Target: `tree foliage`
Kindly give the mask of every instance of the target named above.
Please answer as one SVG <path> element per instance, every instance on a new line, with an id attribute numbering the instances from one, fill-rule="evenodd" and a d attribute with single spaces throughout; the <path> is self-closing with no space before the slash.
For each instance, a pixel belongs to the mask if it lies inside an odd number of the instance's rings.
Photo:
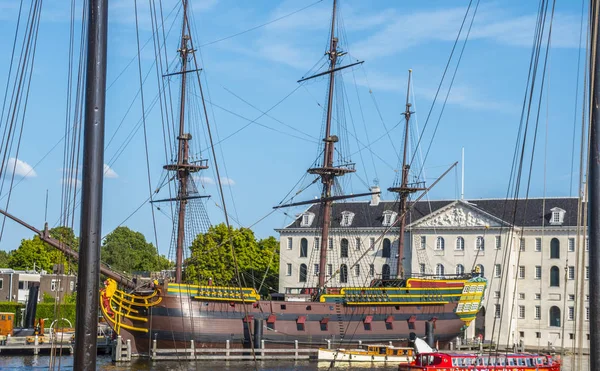
<path id="1" fill-rule="evenodd" d="M 102 261 L 110 266 L 113 270 L 130 273 L 135 272 L 149 272 L 158 271 L 169 268 L 170 262 L 163 256 L 157 254 L 157 250 L 152 243 L 147 242 L 143 234 L 122 226 L 117 228 L 106 236 L 101 249 L 101 257 Z"/>
<path id="2" fill-rule="evenodd" d="M 240 275 L 241 284 L 246 287 L 261 288 L 261 294 L 265 295 L 277 288 L 279 265 L 279 244 L 273 236 L 266 239 L 257 241 L 254 234 L 250 229 L 244 228 L 237 229 L 233 228 L 229 229 L 223 224 L 210 227 L 207 233 L 197 235 L 191 247 L 191 256 L 186 262 L 185 279 L 190 283 L 207 284 L 210 278 L 215 285 L 238 285 L 235 264 L 236 260 Z M 231 242 L 235 251 L 235 260 L 232 253 Z"/>
<path id="3" fill-rule="evenodd" d="M 54 264 L 65 264 L 65 272 L 70 272 L 69 268 L 74 268 L 74 263 L 70 263 L 71 259 L 66 257 L 62 252 L 55 248 L 44 242 L 37 235 L 30 239 L 23 239 L 19 247 L 8 254 L 8 267 L 19 270 L 24 270 L 36 268 L 38 270 L 44 270 L 52 272 Z M 68 227 L 58 227 L 48 230 L 51 237 L 71 248 L 77 250 L 78 246 L 78 239 L 76 238 L 72 229 Z"/>
<path id="4" fill-rule="evenodd" d="M 6 251 L 2 250 L 0 250 L 0 268 L 5 268 L 9 267 L 9 263 L 10 253 Z"/>

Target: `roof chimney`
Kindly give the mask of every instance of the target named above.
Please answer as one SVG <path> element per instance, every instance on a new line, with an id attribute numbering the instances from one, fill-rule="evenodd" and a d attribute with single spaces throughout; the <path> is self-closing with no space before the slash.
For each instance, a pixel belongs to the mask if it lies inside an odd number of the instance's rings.
<path id="1" fill-rule="evenodd" d="M 369 188 L 371 192 L 376 192 L 378 193 L 374 194 L 371 195 L 371 199 L 370 206 L 378 206 L 378 205 L 380 201 L 380 187 L 378 186 L 373 186 Z"/>

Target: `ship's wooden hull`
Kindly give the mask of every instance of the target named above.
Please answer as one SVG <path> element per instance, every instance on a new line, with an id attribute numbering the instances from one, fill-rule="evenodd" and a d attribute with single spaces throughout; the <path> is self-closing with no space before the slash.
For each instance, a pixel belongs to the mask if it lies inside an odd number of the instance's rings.
<path id="1" fill-rule="evenodd" d="M 425 336 L 425 322 L 435 320 L 435 339 L 444 342 L 451 340 L 460 334 L 464 323 L 454 312 L 458 303 L 434 305 L 374 306 L 356 306 L 352 307 L 341 304 L 309 302 L 260 301 L 250 304 L 230 303 L 202 301 L 187 296 L 165 295 L 159 305 L 148 308 L 145 316 L 149 322 L 133 321 L 123 318 L 123 323 L 134 327 L 148 329 L 147 333 L 120 328 L 120 334 L 124 340 L 131 339 L 134 353 L 148 353 L 153 340 L 156 339 L 158 348 L 189 348 L 190 340 L 195 340 L 195 347 L 214 347 L 225 348 L 225 344 L 228 339 L 231 347 L 249 346 L 250 333 L 254 334 L 254 319 L 262 320 L 263 337 L 268 346 L 293 346 L 295 339 L 304 347 L 323 347 L 327 340 L 338 341 L 390 341 L 407 339 L 412 332 L 419 336 Z"/>

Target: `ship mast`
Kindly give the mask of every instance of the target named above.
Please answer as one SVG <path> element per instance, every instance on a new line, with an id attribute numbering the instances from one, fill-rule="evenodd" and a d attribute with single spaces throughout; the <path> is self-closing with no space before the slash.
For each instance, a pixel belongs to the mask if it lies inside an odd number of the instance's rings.
<path id="1" fill-rule="evenodd" d="M 331 125 L 333 105 L 336 66 L 339 56 L 345 54 L 337 49 L 338 39 L 335 35 L 336 7 L 336 0 L 334 0 L 331 25 L 330 38 L 330 48 L 326 53 L 329 57 L 329 79 L 328 96 L 324 142 L 323 164 L 322 167 L 308 169 L 309 174 L 315 174 L 320 176 L 323 187 L 321 196 L 322 204 L 322 220 L 320 245 L 319 274 L 319 288 L 322 289 L 325 285 L 325 278 L 327 259 L 327 251 L 329 236 L 329 229 L 331 220 L 332 198 L 332 188 L 336 176 L 340 176 L 354 171 L 354 169 L 342 167 L 333 167 L 335 142 L 339 141 L 337 135 L 331 135 Z"/>
<path id="2" fill-rule="evenodd" d="M 407 162 L 409 131 L 409 124 L 410 118 L 413 112 L 410 111 L 411 105 L 409 101 L 410 95 L 410 87 L 412 70 L 409 70 L 407 92 L 405 110 L 404 114 L 405 118 L 405 130 L 403 154 L 401 178 L 401 182 L 399 187 L 394 187 L 388 188 L 388 191 L 398 193 L 399 195 L 399 207 L 398 211 L 399 225 L 398 255 L 397 264 L 397 278 L 404 278 L 403 259 L 404 261 L 404 244 L 406 221 L 407 202 L 409 194 L 426 189 L 413 184 L 409 184 L 408 181 L 410 166 Z"/>
<path id="3" fill-rule="evenodd" d="M 192 139 L 191 134 L 185 132 L 186 96 L 186 76 L 188 72 L 194 72 L 197 70 L 187 71 L 189 56 L 193 54 L 195 50 L 189 47 L 190 36 L 187 32 L 188 28 L 188 21 L 187 12 L 188 0 L 183 0 L 183 21 L 180 47 L 178 51 L 181 59 L 181 69 L 179 73 L 181 76 L 180 97 L 178 142 L 177 161 L 175 164 L 169 164 L 163 167 L 168 170 L 177 172 L 178 188 L 177 196 L 173 201 L 177 201 L 178 207 L 176 246 L 176 283 L 181 283 L 182 276 L 183 256 L 185 237 L 186 206 L 189 199 L 188 181 L 191 173 L 209 168 L 203 161 L 200 165 L 189 162 L 189 141 Z"/>
<path id="4" fill-rule="evenodd" d="M 588 224 L 589 242 L 589 268 L 590 319 L 589 323 L 590 343 L 590 370 L 600 370 L 600 294 L 599 290 L 600 284 L 600 177 L 600 140 L 599 136 L 600 124 L 600 43 L 598 38 L 600 29 L 600 1 L 595 0 L 590 2 L 591 41 L 590 66 L 590 123 L 589 168 L 589 187 L 588 198 L 590 211 Z"/>

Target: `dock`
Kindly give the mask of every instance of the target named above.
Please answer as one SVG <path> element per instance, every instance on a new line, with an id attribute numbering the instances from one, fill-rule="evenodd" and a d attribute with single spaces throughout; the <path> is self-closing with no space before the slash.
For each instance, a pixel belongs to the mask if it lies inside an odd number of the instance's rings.
<path id="1" fill-rule="evenodd" d="M 149 358 L 156 361 L 171 360 L 207 361 L 222 360 L 287 360 L 316 360 L 318 355 L 318 348 L 301 348 L 300 344 L 297 340 L 290 344 L 290 348 L 268 348 L 266 340 L 261 340 L 259 346 L 253 349 L 249 348 L 232 348 L 229 341 L 226 341 L 225 348 L 207 348 L 197 347 L 192 339 L 185 348 L 174 349 L 170 348 L 166 349 L 162 349 L 158 348 L 156 340 L 153 340 Z M 131 349 L 131 340 L 124 342 L 119 335 L 113 343 L 112 356 L 114 362 L 127 362 L 138 355 L 132 354 Z M 351 347 L 362 348 L 362 346 L 368 344 L 360 340 L 350 342 L 344 342 L 342 347 Z M 328 340 L 323 344 L 323 348 L 334 349 L 342 344 Z M 388 342 L 392 346 L 392 340 Z"/>
<path id="2" fill-rule="evenodd" d="M 39 341 L 43 338 L 35 335 L 33 343 L 27 343 L 27 337 L 9 337 L 0 347 L 0 354 L 4 355 L 7 354 L 20 354 L 27 353 L 35 355 L 42 353 L 47 353 L 54 352 L 64 354 L 72 354 L 73 351 L 73 347 L 71 343 L 56 343 Z"/>

